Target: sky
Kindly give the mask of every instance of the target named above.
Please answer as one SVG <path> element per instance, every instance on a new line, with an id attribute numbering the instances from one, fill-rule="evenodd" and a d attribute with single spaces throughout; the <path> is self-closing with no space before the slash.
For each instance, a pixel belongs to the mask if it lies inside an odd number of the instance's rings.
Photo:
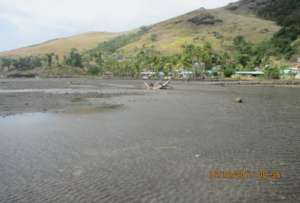
<path id="1" fill-rule="evenodd" d="M 202 7 L 209 8 L 216 8 L 226 5 L 237 0 L 0 0 L 0 52 L 34 44 L 56 38 L 74 35 L 76 34 L 94 31 L 106 31 L 113 32 L 126 31 L 137 28 L 144 25 L 148 25 L 168 19 Z"/>

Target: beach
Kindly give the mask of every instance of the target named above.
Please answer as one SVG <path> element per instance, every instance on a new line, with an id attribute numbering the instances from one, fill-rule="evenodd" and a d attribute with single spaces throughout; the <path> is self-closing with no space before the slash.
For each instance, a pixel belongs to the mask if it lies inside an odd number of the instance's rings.
<path id="1" fill-rule="evenodd" d="M 5 79 L 0 82 L 0 202 L 173 202 L 300 202 L 300 147 L 300 101 L 299 86 L 292 85 L 215 83 L 187 82 L 171 82 L 171 88 L 166 90 L 146 90 L 142 81 L 79 79 Z M 236 97 L 242 98 L 243 103 L 236 103 Z"/>

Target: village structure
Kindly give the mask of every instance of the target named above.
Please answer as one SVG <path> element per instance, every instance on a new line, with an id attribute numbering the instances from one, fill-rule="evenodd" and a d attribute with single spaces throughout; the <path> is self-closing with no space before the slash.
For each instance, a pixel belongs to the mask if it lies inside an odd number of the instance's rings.
<path id="1" fill-rule="evenodd" d="M 201 63 L 200 62 L 200 66 L 197 62 L 192 69 L 184 68 L 178 69 L 168 73 L 151 71 L 145 70 L 140 73 L 140 78 L 144 80 L 158 79 L 163 80 L 177 79 L 180 80 L 199 80 L 224 79 L 224 70 L 219 66 L 214 67 L 209 70 L 205 70 L 205 64 Z M 300 79 L 300 56 L 296 62 L 287 67 L 280 69 L 280 79 Z M 265 73 L 262 69 L 256 68 L 255 70 L 249 71 L 243 70 L 235 72 L 231 77 L 233 79 L 253 79 L 265 76 Z"/>

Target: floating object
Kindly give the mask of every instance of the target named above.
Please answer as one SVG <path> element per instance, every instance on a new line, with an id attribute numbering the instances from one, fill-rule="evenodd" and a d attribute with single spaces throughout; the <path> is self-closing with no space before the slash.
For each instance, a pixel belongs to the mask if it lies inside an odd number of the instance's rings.
<path id="1" fill-rule="evenodd" d="M 237 97 L 235 100 L 235 102 L 239 103 L 243 103 L 243 102 L 242 98 Z"/>

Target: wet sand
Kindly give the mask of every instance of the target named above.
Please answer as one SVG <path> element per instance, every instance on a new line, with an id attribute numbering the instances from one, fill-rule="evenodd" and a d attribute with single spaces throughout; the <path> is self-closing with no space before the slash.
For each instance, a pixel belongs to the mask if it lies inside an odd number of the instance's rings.
<path id="1" fill-rule="evenodd" d="M 44 79 L 40 80 L 34 79 L 9 79 L 0 81 L 0 116 L 4 117 L 5 116 L 29 112 L 62 112 L 88 106 L 98 108 L 96 107 L 107 106 L 105 98 L 117 97 L 127 95 L 141 95 L 145 93 L 144 88 L 141 82 L 135 82 L 132 84 L 127 85 L 125 81 L 105 81 L 82 79 Z M 94 98 L 94 101 L 98 100 L 100 102 L 91 102 Z"/>
<path id="2" fill-rule="evenodd" d="M 0 160 L 0 202 L 160 202 L 300 202 L 300 152 L 299 148 L 300 116 L 300 99 L 299 88 L 254 86 L 226 86 L 176 82 L 172 84 L 173 89 L 162 91 L 144 91 L 141 81 L 104 81 L 77 79 L 50 79 L 46 80 L 10 80 L 0 81 Z M 235 171 L 244 169 L 255 173 L 265 170 L 269 173 L 276 171 L 281 173 L 281 178 L 263 178 L 255 176 L 244 178 L 222 178 L 210 177 L 213 171 Z M 245 103 L 239 104 L 234 101 L 236 97 L 242 97 Z"/>

